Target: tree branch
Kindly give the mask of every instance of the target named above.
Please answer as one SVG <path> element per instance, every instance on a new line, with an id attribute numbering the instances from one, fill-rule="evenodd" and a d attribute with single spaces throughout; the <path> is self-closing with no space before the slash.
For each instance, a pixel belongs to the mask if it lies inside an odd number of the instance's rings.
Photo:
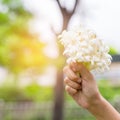
<path id="1" fill-rule="evenodd" d="M 55 30 L 52 24 L 50 24 L 50 28 L 52 32 L 53 34 L 54 32 L 54 35 L 58 36 L 60 33 Z"/>
<path id="2" fill-rule="evenodd" d="M 72 11 L 67 11 L 66 7 L 63 7 L 60 2 L 60 0 L 56 0 L 57 3 L 62 15 L 63 19 L 63 29 L 66 29 L 71 18 L 73 14 L 74 14 L 78 4 L 80 0 L 75 0 L 75 3 Z"/>
<path id="3" fill-rule="evenodd" d="M 62 11 L 63 8 L 62 7 L 59 0 L 56 0 L 57 3 L 61 11 Z"/>
<path id="4" fill-rule="evenodd" d="M 73 10 L 71 14 L 75 14 L 74 13 L 77 7 L 77 5 L 79 2 L 79 0 L 76 0 L 75 3 Z"/>

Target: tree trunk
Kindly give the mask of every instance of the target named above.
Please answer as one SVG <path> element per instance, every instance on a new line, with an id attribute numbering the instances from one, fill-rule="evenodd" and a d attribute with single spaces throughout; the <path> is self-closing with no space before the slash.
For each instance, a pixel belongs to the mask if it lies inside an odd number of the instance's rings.
<path id="1" fill-rule="evenodd" d="M 54 91 L 55 96 L 54 100 L 56 100 L 54 102 L 55 104 L 53 112 L 53 120 L 63 120 L 63 108 L 64 104 L 63 106 L 64 100 L 64 92 L 63 77 L 63 72 L 61 71 L 57 71 L 57 78 L 56 85 Z"/>
<path id="2" fill-rule="evenodd" d="M 63 107 L 64 103 L 64 91 L 63 78 L 63 74 L 62 70 L 58 70 L 57 73 L 56 84 L 54 94 L 55 94 L 54 105 L 53 116 L 53 120 L 63 120 L 63 115 L 64 115 L 63 113 L 64 111 L 63 112 L 64 108 L 63 110 L 64 105 Z M 75 4 L 73 10 L 74 11 L 69 12 L 69 10 L 68 12 L 66 8 L 62 7 L 59 0 L 56 0 L 56 2 L 57 2 L 62 14 L 63 20 L 63 24 L 61 32 L 66 29 L 67 29 L 67 28 L 69 24 L 69 22 L 71 18 L 75 12 L 77 6 L 79 1 L 81 0 L 75 0 Z M 59 51 L 60 53 L 58 54 L 62 54 L 63 52 L 63 50 L 59 49 L 61 51 Z"/>

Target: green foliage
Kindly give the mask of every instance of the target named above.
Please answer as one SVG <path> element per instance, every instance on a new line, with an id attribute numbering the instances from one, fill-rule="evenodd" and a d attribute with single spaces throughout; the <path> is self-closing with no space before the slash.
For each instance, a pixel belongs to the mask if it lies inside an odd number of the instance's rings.
<path id="1" fill-rule="evenodd" d="M 120 87 L 115 87 L 111 86 L 110 82 L 108 81 L 110 80 L 100 80 L 99 83 L 99 89 L 100 91 L 104 98 L 105 97 L 107 100 L 112 101 L 113 101 L 116 96 L 119 95 L 120 91 Z"/>
<path id="2" fill-rule="evenodd" d="M 47 101 L 51 101 L 53 99 L 53 95 L 52 88 L 50 87 L 44 87 L 40 86 L 37 84 L 32 84 L 24 88 L 24 91 L 25 95 L 33 101 L 36 102 L 40 102 L 40 101 L 42 102 L 45 101 L 43 102 Z"/>
<path id="3" fill-rule="evenodd" d="M 13 102 L 26 101 L 30 101 L 30 99 L 25 96 L 23 91 L 19 88 L 14 86 L 2 86 L 1 88 L 0 86 L 0 91 L 3 91 L 1 92 L 0 93 L 0 99 L 4 100 L 6 102 Z"/>
<path id="4" fill-rule="evenodd" d="M 7 10 L 8 13 L 16 15 L 19 16 L 17 15 L 21 16 L 28 17 L 28 18 L 32 16 L 32 14 L 24 8 L 22 1 L 23 0 L 1 0 L 1 2 Z M 13 12 L 14 13 L 12 13 L 12 12 Z"/>
<path id="5" fill-rule="evenodd" d="M 65 100 L 67 101 L 71 101 L 72 103 L 73 99 L 69 94 L 65 92 L 64 97 L 65 95 Z"/>
<path id="6" fill-rule="evenodd" d="M 118 54 L 118 52 L 114 47 L 110 47 L 109 53 L 110 55 L 114 55 Z"/>
<path id="7" fill-rule="evenodd" d="M 1 92 L 0 93 L 0 99 L 4 100 L 6 102 L 17 102 L 24 101 L 24 102 L 28 101 L 35 102 L 39 102 L 52 101 L 53 98 L 52 89 L 51 87 L 43 87 L 36 84 L 32 84 L 30 85 L 22 88 L 15 86 L 11 85 L 9 86 L 5 86 L 5 85 L 0 87 L 0 91 L 3 91 Z"/>
<path id="8" fill-rule="evenodd" d="M 39 41 L 38 35 L 37 35 L 30 32 L 28 24 L 30 19 L 32 18 L 32 14 L 24 8 L 23 4 L 21 0 L 2 0 L 0 3 L 6 10 L 1 12 L 0 13 L 0 65 L 3 67 L 7 68 L 10 72 L 14 73 L 18 73 L 17 74 L 23 70 L 30 68 L 34 69 L 34 71 L 40 71 L 41 73 L 48 63 L 48 59 L 49 59 L 44 53 L 45 44 Z"/>

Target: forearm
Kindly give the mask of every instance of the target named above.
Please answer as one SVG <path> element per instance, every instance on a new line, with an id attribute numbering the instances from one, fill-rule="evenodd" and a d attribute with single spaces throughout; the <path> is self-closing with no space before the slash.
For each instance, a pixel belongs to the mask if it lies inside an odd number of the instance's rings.
<path id="1" fill-rule="evenodd" d="M 96 101 L 95 104 L 88 108 L 88 111 L 92 113 L 96 118 L 98 120 L 120 120 L 120 113 L 117 112 L 110 103 L 105 100 L 101 95 L 99 99 L 99 100 Z"/>

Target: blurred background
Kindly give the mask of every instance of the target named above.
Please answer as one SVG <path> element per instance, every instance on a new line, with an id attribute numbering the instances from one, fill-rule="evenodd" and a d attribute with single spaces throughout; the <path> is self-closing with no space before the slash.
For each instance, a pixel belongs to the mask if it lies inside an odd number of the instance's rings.
<path id="1" fill-rule="evenodd" d="M 120 27 L 120 6 L 119 8 L 120 0 L 90 0 L 46 0 L 0 0 L 0 120 L 95 120 L 95 118 L 87 111 L 79 107 L 64 91 L 63 79 L 64 77 L 62 70 L 65 64 L 66 58 L 62 55 L 63 47 L 58 43 L 57 36 L 65 29 L 70 29 L 75 26 L 79 26 L 81 24 L 95 31 L 100 38 L 104 40 L 106 44 L 110 45 L 110 53 L 113 57 L 111 66 L 110 67 L 110 71 L 107 71 L 101 74 L 94 74 L 99 86 L 99 88 L 103 96 L 120 112 L 120 35 L 119 31 Z"/>

